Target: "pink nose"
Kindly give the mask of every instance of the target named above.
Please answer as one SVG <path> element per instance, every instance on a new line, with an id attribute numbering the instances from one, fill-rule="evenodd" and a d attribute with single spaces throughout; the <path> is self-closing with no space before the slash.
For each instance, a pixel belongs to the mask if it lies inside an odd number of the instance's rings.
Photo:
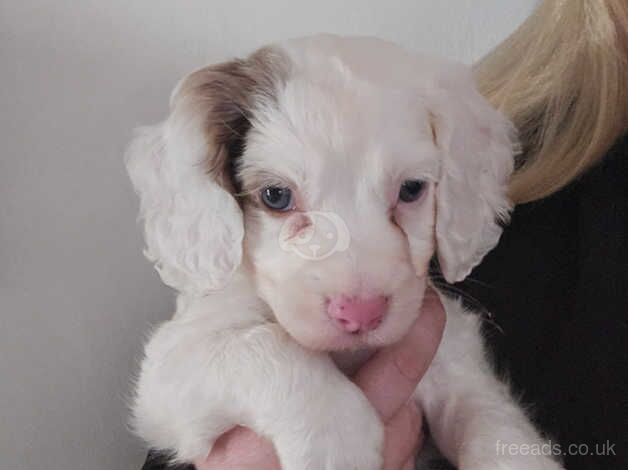
<path id="1" fill-rule="evenodd" d="M 329 315 L 341 329 L 350 333 L 366 332 L 375 329 L 380 325 L 388 307 L 388 297 L 382 296 L 378 296 L 365 299 L 352 297 L 339 296 L 330 299 L 327 310 Z"/>

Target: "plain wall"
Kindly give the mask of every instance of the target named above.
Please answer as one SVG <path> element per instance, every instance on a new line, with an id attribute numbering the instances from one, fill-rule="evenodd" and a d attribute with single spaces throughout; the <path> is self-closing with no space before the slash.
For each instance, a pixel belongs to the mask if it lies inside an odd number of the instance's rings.
<path id="1" fill-rule="evenodd" d="M 122 154 L 135 126 L 158 121 L 164 117 L 170 90 L 181 75 L 203 65 L 247 52 L 272 40 L 318 32 L 370 35 L 391 39 L 410 48 L 446 56 L 469 63 L 480 57 L 515 28 L 531 10 L 536 0 L 365 1 L 212 0 L 51 0 L 0 0 L 0 469 L 97 470 L 138 469 L 145 453 L 141 443 L 126 430 L 131 379 L 141 356 L 141 345 L 151 326 L 168 317 L 173 307 L 173 293 L 161 284 L 149 263 L 143 259 L 140 230 L 136 222 L 136 200 L 123 169 Z"/>

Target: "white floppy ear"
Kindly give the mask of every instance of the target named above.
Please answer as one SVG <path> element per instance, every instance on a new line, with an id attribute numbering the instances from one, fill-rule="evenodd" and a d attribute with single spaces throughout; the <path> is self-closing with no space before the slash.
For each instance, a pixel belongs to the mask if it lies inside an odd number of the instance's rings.
<path id="1" fill-rule="evenodd" d="M 261 93 L 267 97 L 272 80 L 270 68 L 264 66 L 265 54 L 258 53 L 247 60 L 238 60 L 205 68 L 186 77 L 173 92 L 170 117 L 161 125 L 141 129 L 127 151 L 126 160 L 128 172 L 141 201 L 140 214 L 145 223 L 146 255 L 154 264 L 164 282 L 182 292 L 201 295 L 224 286 L 241 263 L 244 229 L 241 209 L 233 194 L 238 189 L 233 172 L 244 146 L 244 138 L 250 126 L 252 109 L 257 95 Z"/>
<path id="2" fill-rule="evenodd" d="M 470 71 L 467 67 L 454 65 L 440 79 L 429 99 L 433 134 L 442 156 L 440 177 L 436 189 L 436 217 L 435 230 L 438 259 L 444 278 L 451 283 L 463 280 L 481 260 L 497 243 L 502 231 L 501 223 L 508 219 L 511 204 L 507 197 L 507 187 L 513 168 L 516 143 L 514 127 L 503 115 L 494 109 L 477 91 Z"/>

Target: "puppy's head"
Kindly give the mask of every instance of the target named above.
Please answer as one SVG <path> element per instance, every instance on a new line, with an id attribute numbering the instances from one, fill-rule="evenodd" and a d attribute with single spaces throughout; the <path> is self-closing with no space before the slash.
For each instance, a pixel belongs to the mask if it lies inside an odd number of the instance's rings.
<path id="1" fill-rule="evenodd" d="M 506 184 L 513 167 L 513 127 L 477 93 L 467 68 L 413 56 L 394 45 L 373 39 L 322 36 L 291 41 L 261 50 L 246 59 L 208 67 L 186 77 L 173 93 L 170 116 L 163 125 L 143 131 L 131 147 L 127 162 L 132 180 L 141 197 L 141 209 L 146 225 L 147 255 L 155 262 L 165 283 L 196 296 L 222 287 L 239 266 L 252 276 L 260 296 L 268 303 L 277 319 L 296 340 L 307 347 L 328 350 L 384 345 L 398 340 L 417 317 L 426 285 L 429 260 L 436 253 L 446 280 L 461 281 L 500 237 L 499 219 L 507 216 Z"/>

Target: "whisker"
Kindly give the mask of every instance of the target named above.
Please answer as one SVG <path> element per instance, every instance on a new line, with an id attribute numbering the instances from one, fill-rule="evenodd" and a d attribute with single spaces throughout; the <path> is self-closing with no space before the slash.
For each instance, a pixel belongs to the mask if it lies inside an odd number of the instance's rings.
<path id="1" fill-rule="evenodd" d="M 482 321 L 491 325 L 503 335 L 505 334 L 504 330 L 497 322 L 490 310 L 483 305 L 481 301 L 464 291 L 445 282 L 443 276 L 433 276 L 432 281 L 433 285 L 438 289 L 446 293 L 453 294 L 460 297 L 466 301 L 474 311 L 476 311 Z"/>

